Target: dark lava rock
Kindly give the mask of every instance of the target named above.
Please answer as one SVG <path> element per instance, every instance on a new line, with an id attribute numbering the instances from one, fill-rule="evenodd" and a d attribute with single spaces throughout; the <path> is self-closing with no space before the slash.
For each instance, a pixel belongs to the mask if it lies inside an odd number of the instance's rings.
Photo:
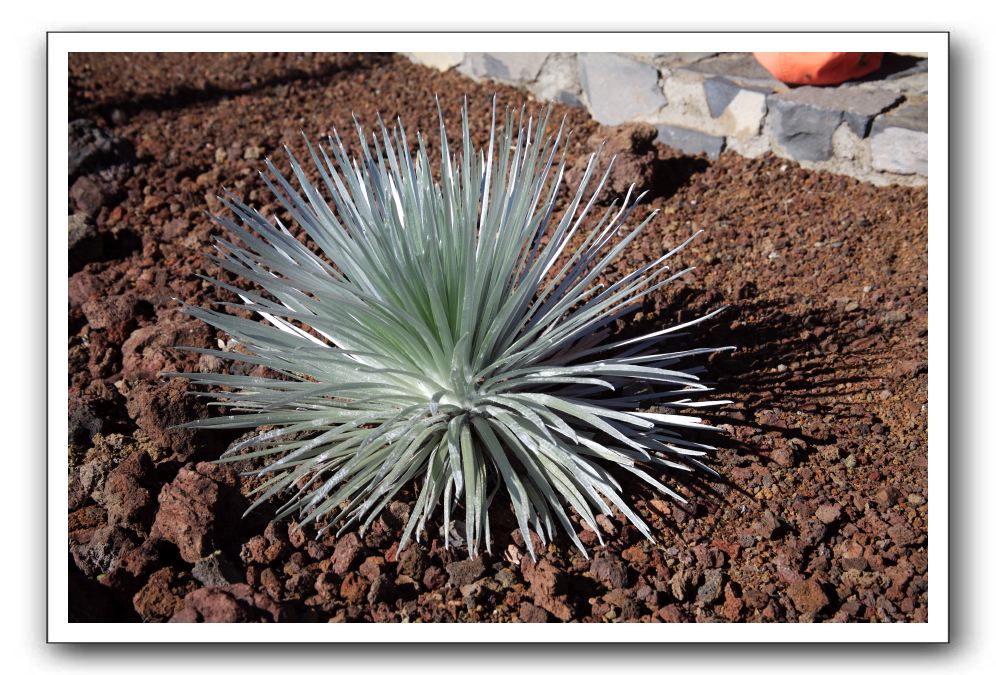
<path id="1" fill-rule="evenodd" d="M 266 543 L 270 545 L 280 545 L 279 555 L 282 555 L 289 547 L 290 543 L 288 523 L 282 520 L 271 520 L 264 528 L 263 536 Z"/>
<path id="2" fill-rule="evenodd" d="M 68 238 L 69 268 L 70 274 L 77 272 L 89 263 L 103 260 L 105 253 L 105 244 L 104 239 L 88 216 L 82 212 L 68 216 Z"/>
<path id="3" fill-rule="evenodd" d="M 68 124 L 69 147 L 69 163 L 68 168 L 70 184 L 77 176 L 97 171 L 113 165 L 133 162 L 135 158 L 135 150 L 131 142 L 118 137 L 99 127 L 90 119 L 76 119 Z"/>
<path id="4" fill-rule="evenodd" d="M 636 619 L 639 615 L 639 606 L 626 590 L 619 589 L 615 589 L 607 592 L 603 600 L 618 610 L 615 615 L 622 621 L 631 621 Z"/>
<path id="5" fill-rule="evenodd" d="M 336 592 L 337 588 L 335 577 L 332 573 L 326 572 L 321 574 L 316 578 L 314 586 L 315 590 L 320 596 L 327 597 L 331 597 Z"/>
<path id="6" fill-rule="evenodd" d="M 239 582 L 246 577 L 244 571 L 222 551 L 217 551 L 195 563 L 191 572 L 194 578 L 205 586 L 221 586 Z"/>
<path id="7" fill-rule="evenodd" d="M 102 500 L 102 493 L 108 477 L 114 468 L 114 459 L 110 451 L 105 448 L 99 448 L 88 454 L 87 461 L 74 471 L 80 484 L 79 490 L 98 503 Z"/>
<path id="8" fill-rule="evenodd" d="M 787 444 L 782 443 L 777 445 L 771 453 L 771 459 L 780 466 L 786 468 L 790 468 L 794 466 L 796 462 L 795 453 L 793 447 Z"/>
<path id="9" fill-rule="evenodd" d="M 682 570 L 672 576 L 670 585 L 672 593 L 675 599 L 679 601 L 683 601 L 690 596 L 693 587 L 694 575 L 687 570 Z"/>
<path id="10" fill-rule="evenodd" d="M 106 583 L 109 587 L 122 590 L 132 595 L 140 588 L 153 572 L 166 566 L 163 543 L 162 539 L 148 538 L 141 545 L 127 552 L 119 559 L 118 563 L 108 576 Z"/>
<path id="11" fill-rule="evenodd" d="M 596 555 L 591 562 L 590 571 L 592 575 L 610 589 L 622 588 L 626 585 L 627 577 L 626 569 L 622 561 L 611 553 L 604 552 Z"/>
<path id="12" fill-rule="evenodd" d="M 372 581 L 381 576 L 382 568 L 385 563 L 385 560 L 383 556 L 368 556 L 359 567 L 359 573 L 372 582 Z"/>
<path id="13" fill-rule="evenodd" d="M 772 511 L 766 510 L 759 519 L 755 526 L 755 534 L 766 539 L 779 539 L 784 533 L 784 527 L 780 520 L 776 517 Z"/>
<path id="14" fill-rule="evenodd" d="M 502 567 L 495 575 L 495 580 L 500 584 L 502 588 L 511 588 L 516 582 L 516 574 L 510 567 Z"/>
<path id="15" fill-rule="evenodd" d="M 701 544 L 691 548 L 696 560 L 700 567 L 707 568 L 720 568 L 726 563 L 726 554 L 715 545 L 705 544 Z"/>
<path id="16" fill-rule="evenodd" d="M 701 602 L 708 605 L 717 602 L 722 594 L 725 579 L 721 570 L 715 569 L 711 569 L 703 572 L 704 582 L 698 589 L 696 597 L 697 601 Z"/>
<path id="17" fill-rule="evenodd" d="M 196 589 L 199 585 L 188 573 L 179 571 L 172 567 L 166 567 L 151 574 L 146 584 L 135 594 L 133 601 L 135 609 L 146 622 L 164 622 L 168 620 L 182 607 L 184 596 Z"/>
<path id="18" fill-rule="evenodd" d="M 89 176 L 81 176 L 70 186 L 69 197 L 75 207 L 76 211 L 91 217 L 95 216 L 107 200 L 107 195 L 98 182 Z"/>
<path id="19" fill-rule="evenodd" d="M 238 476 L 228 467 L 202 462 L 195 466 L 187 465 L 180 469 L 175 480 L 163 487 L 159 495 L 159 508 L 152 531 L 176 545 L 182 558 L 193 564 L 221 547 L 222 543 L 233 536 L 241 514 L 244 510 L 244 501 L 238 490 Z"/>
<path id="20" fill-rule="evenodd" d="M 814 546 L 819 542 L 825 539 L 828 531 L 828 526 L 817 520 L 807 519 L 802 524 L 800 528 L 800 538 L 809 545 Z"/>
<path id="21" fill-rule="evenodd" d="M 91 530 L 105 525 L 107 521 L 106 512 L 101 506 L 94 504 L 77 509 L 69 513 L 69 531 L 72 532 L 79 530 Z"/>
<path id="22" fill-rule="evenodd" d="M 798 611 L 804 614 L 816 615 L 829 604 L 829 600 L 819 581 L 815 577 L 795 582 L 789 585 L 787 592 L 789 597 Z"/>
<path id="23" fill-rule="evenodd" d="M 888 528 L 887 533 L 890 539 L 899 546 L 903 547 L 907 547 L 912 545 L 916 542 L 917 538 L 916 534 L 909 528 L 901 525 L 896 525 Z"/>
<path id="24" fill-rule="evenodd" d="M 176 623 L 202 622 L 209 623 L 257 622 L 270 623 L 283 620 L 286 613 L 280 605 L 265 594 L 254 590 L 246 584 L 241 583 L 220 587 L 200 588 L 184 596 L 182 608 L 173 615 L 169 622 Z"/>
<path id="25" fill-rule="evenodd" d="M 337 575 L 342 576 L 352 569 L 364 547 L 357 534 L 352 532 L 347 534 L 336 543 L 332 558 L 332 569 Z"/>
<path id="26" fill-rule="evenodd" d="M 451 563 L 445 567 L 449 575 L 449 585 L 456 587 L 461 587 L 478 579 L 484 572 L 485 567 L 479 556 L 475 558 L 463 560 Z"/>
<path id="27" fill-rule="evenodd" d="M 396 588 L 393 580 L 388 575 L 380 575 L 371 581 L 370 589 L 367 595 L 367 601 L 372 604 L 390 601 L 395 597 Z"/>
<path id="28" fill-rule="evenodd" d="M 187 393 L 187 387 L 183 380 L 172 380 L 164 385 L 145 381 L 134 382 L 127 403 L 127 412 L 140 428 L 144 430 L 151 441 L 164 451 L 172 451 L 174 458 L 181 462 L 189 460 L 196 451 L 198 442 L 203 440 L 204 434 L 199 434 L 193 429 L 173 428 L 177 425 L 204 417 L 206 413 L 202 406 L 197 405 Z"/>
<path id="29" fill-rule="evenodd" d="M 720 615 L 729 622 L 736 622 L 741 620 L 741 616 L 744 608 L 745 602 L 735 591 L 732 584 L 727 584 L 724 593 L 724 602 L 719 611 Z"/>
<path id="30" fill-rule="evenodd" d="M 106 293 L 107 288 L 107 284 L 101 276 L 83 270 L 75 273 L 69 277 L 68 286 L 68 299 L 70 307 L 80 307 L 88 300 L 101 297 Z"/>
<path id="31" fill-rule="evenodd" d="M 835 504 L 826 504 L 818 507 L 815 513 L 817 519 L 821 522 L 827 525 L 833 524 L 840 519 L 841 513 L 841 509 L 839 505 Z"/>
<path id="32" fill-rule="evenodd" d="M 863 557 L 857 556 L 859 557 L 845 557 L 841 559 L 841 567 L 846 571 L 848 570 L 863 571 L 868 568 L 868 561 Z"/>
<path id="33" fill-rule="evenodd" d="M 442 587 L 446 582 L 447 577 L 445 572 L 440 567 L 432 566 L 427 568 L 422 578 L 423 583 L 428 590 L 436 590 Z"/>
<path id="34" fill-rule="evenodd" d="M 103 490 L 101 503 L 106 509 L 109 524 L 120 525 L 143 531 L 147 531 L 152 522 L 154 505 L 153 495 L 156 483 L 154 466 L 148 454 L 140 450 L 131 454 L 109 474 Z"/>
<path id="35" fill-rule="evenodd" d="M 75 398 L 70 400 L 69 409 L 68 432 L 68 443 L 80 449 L 92 445 L 94 437 L 103 431 L 104 425 L 103 419 L 92 402 L 85 399 Z"/>
<path id="36" fill-rule="evenodd" d="M 260 573 L 258 586 L 265 590 L 272 599 L 279 599 L 283 594 L 283 586 L 274 569 L 270 568 L 264 568 Z"/>
<path id="37" fill-rule="evenodd" d="M 644 548 L 643 544 L 636 544 L 624 550 L 621 555 L 623 559 L 634 565 L 640 566 L 646 564 L 648 560 L 648 555 Z"/>
<path id="38" fill-rule="evenodd" d="M 269 543 L 264 536 L 256 535 L 243 545 L 241 555 L 242 561 L 247 563 L 252 562 L 263 564 L 269 564 L 278 559 L 286 545 L 282 543 Z"/>
<path id="39" fill-rule="evenodd" d="M 84 574 L 91 577 L 110 572 L 127 552 L 137 547 L 139 543 L 137 536 L 129 530 L 116 525 L 108 525 L 94 530 L 86 537 L 76 542 L 71 541 L 70 550 L 77 565 Z"/>
<path id="40" fill-rule="evenodd" d="M 370 587 L 369 583 L 365 578 L 354 572 L 348 572 L 343 579 L 340 589 L 340 596 L 350 604 L 356 604 L 365 600 Z"/>
<path id="41" fill-rule="evenodd" d="M 98 435 L 110 435 L 120 429 L 119 417 L 125 404 L 125 399 L 111 386 L 100 380 L 95 380 L 82 392 L 75 397 L 71 389 L 69 400 L 69 444 L 82 452 L 98 444 Z M 102 481 L 98 484 L 91 484 L 91 489 L 102 489 Z"/>
<path id="42" fill-rule="evenodd" d="M 398 570 L 399 574 L 407 575 L 413 579 L 421 579 L 423 576 L 428 565 L 428 558 L 421 546 L 415 544 L 411 544 L 403 550 L 399 557 L 398 566 Z"/>
<path id="43" fill-rule="evenodd" d="M 687 614 L 676 604 L 671 604 L 661 608 L 658 612 L 658 616 L 662 622 L 669 623 L 683 623 L 687 621 Z"/>
<path id="44" fill-rule="evenodd" d="M 875 501 L 881 506 L 886 507 L 890 507 L 897 503 L 901 495 L 901 493 L 894 487 L 888 486 L 882 488 L 875 493 Z"/>
<path id="45" fill-rule="evenodd" d="M 123 343 L 135 327 L 138 320 L 141 316 L 148 316 L 151 312 L 151 305 L 131 292 L 105 297 L 95 297 L 83 303 L 81 307 L 83 313 L 92 329 L 103 330 L 111 342 L 115 344 Z"/>
<path id="46" fill-rule="evenodd" d="M 530 592 L 537 605 L 549 612 L 562 621 L 569 621 L 573 614 L 571 606 L 567 603 L 567 575 L 550 561 L 545 558 L 540 559 L 538 563 L 533 563 L 530 558 L 523 558 L 522 563 L 522 572 L 524 580 L 530 585 Z"/>
<path id="47" fill-rule="evenodd" d="M 212 329 L 202 322 L 190 319 L 181 315 L 169 313 L 157 316 L 156 323 L 139 328 L 131 333 L 121 347 L 122 361 L 122 375 L 126 380 L 143 379 L 152 380 L 158 378 L 161 372 L 168 370 L 177 372 L 185 370 L 181 360 L 184 356 L 174 348 L 178 346 L 192 346 L 205 347 L 211 345 Z"/>
<path id="48" fill-rule="evenodd" d="M 305 532 L 305 530 L 295 524 L 294 526 L 288 528 L 288 542 L 295 548 L 302 548 L 310 540 Z"/>
<path id="49" fill-rule="evenodd" d="M 289 576 L 285 584 L 285 588 L 289 596 L 295 596 L 299 597 L 309 594 L 313 590 L 317 575 L 310 570 L 305 569 Z"/>
<path id="50" fill-rule="evenodd" d="M 327 547 L 319 541 L 314 539 L 311 539 L 305 543 L 305 551 L 309 557 L 317 561 L 323 560 L 328 556 L 329 552 Z"/>
<path id="51" fill-rule="evenodd" d="M 549 615 L 547 611 L 528 602 L 523 602 L 520 607 L 519 612 L 519 620 L 523 623 L 545 623 L 549 621 Z"/>

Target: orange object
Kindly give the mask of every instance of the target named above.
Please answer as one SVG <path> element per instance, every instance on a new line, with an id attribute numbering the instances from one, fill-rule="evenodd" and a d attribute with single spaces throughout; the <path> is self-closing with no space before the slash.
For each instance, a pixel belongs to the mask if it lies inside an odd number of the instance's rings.
<path id="1" fill-rule="evenodd" d="M 866 75 L 879 69 L 882 61 L 882 52 L 753 52 L 754 56 L 761 65 L 780 81 L 792 84 L 827 85 L 837 84 Z"/>

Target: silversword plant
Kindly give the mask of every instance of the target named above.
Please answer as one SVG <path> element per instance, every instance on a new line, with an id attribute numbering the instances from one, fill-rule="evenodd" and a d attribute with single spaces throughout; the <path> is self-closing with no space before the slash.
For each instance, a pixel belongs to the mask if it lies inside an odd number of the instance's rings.
<path id="1" fill-rule="evenodd" d="M 665 340 L 717 313 L 629 338 L 612 337 L 617 320 L 640 308 L 641 300 L 690 270 L 673 272 L 666 264 L 688 241 L 614 281 L 601 283 L 654 214 L 632 227 L 629 218 L 642 197 L 630 193 L 596 217 L 594 205 L 612 166 L 597 178 L 598 153 L 593 154 L 570 202 L 556 209 L 567 157 L 564 122 L 554 134 L 548 111 L 537 120 L 509 109 L 500 128 L 494 111 L 486 150 L 473 147 L 465 103 L 460 149 L 451 149 L 440 112 L 440 172 L 435 179 L 423 138 L 417 134 L 414 153 L 402 125 L 368 137 L 357 123 L 357 156 L 351 157 L 335 131 L 327 147 L 306 145 L 320 180 L 311 183 L 297 158 L 287 150 L 296 187 L 267 159 L 263 181 L 321 254 L 309 250 L 278 218 L 270 220 L 226 191 L 222 201 L 234 217 L 219 217 L 231 240 L 218 239 L 216 263 L 257 290 L 210 280 L 238 296 L 260 321 L 191 306 L 186 311 L 229 334 L 237 349 L 195 351 L 270 369 L 280 377 L 182 373 L 234 414 L 192 422 L 191 427 L 266 429 L 230 446 L 222 460 L 267 459 L 254 507 L 281 493 L 290 495 L 277 517 L 293 514 L 326 528 L 367 527 L 404 486 L 413 484 L 415 501 L 399 545 L 422 536 L 441 502 L 444 538 L 463 537 L 471 556 L 492 543 L 489 511 L 497 493 L 506 491 L 526 545 L 534 556 L 530 526 L 544 542 L 561 527 L 584 553 L 569 514 L 571 510 L 602 538 L 596 516 L 616 509 L 647 537 L 653 539 L 649 526 L 628 506 L 614 472 L 628 471 L 675 500 L 685 499 L 654 476 L 668 470 L 709 469 L 697 459 L 713 447 L 682 437 L 688 429 L 713 429 L 686 410 L 723 403 L 698 398 L 709 390 L 692 371 L 675 369 L 681 360 L 718 350 L 707 347 L 668 352 Z M 458 507 L 463 515 L 462 532 L 453 527 Z"/>

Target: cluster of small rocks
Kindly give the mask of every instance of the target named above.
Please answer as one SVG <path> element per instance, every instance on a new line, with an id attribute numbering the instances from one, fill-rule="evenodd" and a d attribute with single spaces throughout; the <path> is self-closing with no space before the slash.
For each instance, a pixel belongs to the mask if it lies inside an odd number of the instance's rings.
<path id="1" fill-rule="evenodd" d="M 657 129 L 657 141 L 690 154 L 703 154 L 713 159 L 727 149 L 752 158 L 768 152 L 795 160 L 804 166 L 848 175 L 879 184 L 924 185 L 927 177 L 927 59 L 888 54 L 881 73 L 834 87 L 805 86 L 793 88 L 776 80 L 747 53 L 635 53 L 459 52 L 455 53 L 412 53 L 408 56 L 419 63 L 443 70 L 453 69 L 476 80 L 494 80 L 522 87 L 540 100 L 585 107 L 596 121 L 609 125 L 643 121 Z"/>

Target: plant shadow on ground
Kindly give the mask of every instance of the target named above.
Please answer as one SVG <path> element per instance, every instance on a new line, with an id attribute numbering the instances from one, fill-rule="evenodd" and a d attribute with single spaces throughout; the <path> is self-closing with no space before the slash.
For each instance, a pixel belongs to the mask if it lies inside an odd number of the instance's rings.
<path id="1" fill-rule="evenodd" d="M 681 188 L 689 183 L 692 176 L 707 170 L 709 166 L 709 161 L 701 157 L 679 155 L 670 157 L 659 157 L 654 160 L 652 179 L 650 183 L 646 188 L 649 192 L 646 198 L 647 203 L 653 200 L 666 199 L 670 198 Z"/>
<path id="2" fill-rule="evenodd" d="M 388 53 L 367 53 L 344 64 L 330 62 L 313 72 L 292 68 L 283 73 L 250 82 L 242 86 L 223 86 L 209 83 L 204 86 L 181 85 L 162 93 L 116 99 L 99 104 L 87 105 L 79 94 L 80 85 L 71 77 L 69 84 L 69 98 L 73 106 L 70 112 L 70 119 L 87 116 L 109 117 L 116 112 L 130 116 L 143 111 L 154 111 L 159 112 L 184 108 L 193 105 L 214 103 L 231 97 L 249 95 L 282 85 L 347 76 L 381 66 L 393 57 Z"/>
<path id="3" fill-rule="evenodd" d="M 690 414 L 701 414 L 708 422 L 727 431 L 740 429 L 748 433 L 691 432 L 687 438 L 715 446 L 717 451 L 702 461 L 720 474 L 669 472 L 655 476 L 688 498 L 688 504 L 671 503 L 690 517 L 723 509 L 733 492 L 754 501 L 754 497 L 722 470 L 726 467 L 752 463 L 766 465 L 771 462 L 769 438 L 776 434 L 803 447 L 798 466 L 805 466 L 808 457 L 822 447 L 834 445 L 838 439 L 831 434 L 813 435 L 804 432 L 805 426 L 781 421 L 777 414 L 771 422 L 766 412 L 774 410 L 816 419 L 829 415 L 857 420 L 863 413 L 843 404 L 837 388 L 847 386 L 849 395 L 865 395 L 879 390 L 868 373 L 885 358 L 853 346 L 864 334 L 837 311 L 814 309 L 802 314 L 789 314 L 787 302 L 749 298 L 731 302 L 721 314 L 676 336 L 665 345 L 668 352 L 701 347 L 734 346 L 734 351 L 716 353 L 686 362 L 683 367 L 705 366 L 701 381 L 715 388 L 712 398 L 734 400 L 731 404 Z M 699 316 L 725 304 L 719 294 L 685 285 L 669 298 L 659 302 L 655 310 L 627 323 L 619 335 L 630 337 L 647 333 Z M 660 496 L 654 488 L 628 475 L 620 481 L 630 501 L 648 502 Z M 681 526 L 672 518 L 662 518 L 665 526 L 677 534 Z"/>

